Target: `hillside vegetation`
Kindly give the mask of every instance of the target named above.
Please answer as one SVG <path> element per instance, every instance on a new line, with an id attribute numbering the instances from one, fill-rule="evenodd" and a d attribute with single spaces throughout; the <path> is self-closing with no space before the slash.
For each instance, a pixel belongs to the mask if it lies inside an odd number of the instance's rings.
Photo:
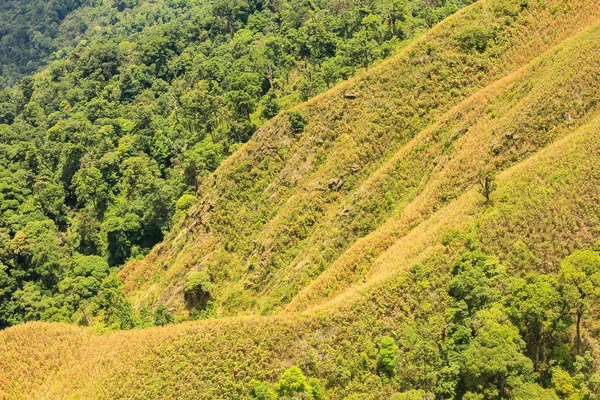
<path id="1" fill-rule="evenodd" d="M 499 175 L 498 193 L 508 199 L 494 207 L 482 208 L 480 196 L 473 190 L 451 203 L 435 218 L 447 221 L 466 218 L 469 226 L 449 236 L 444 224 L 424 227 L 425 233 L 443 238 L 423 261 L 401 274 L 394 274 L 374 284 L 367 284 L 357 291 L 353 300 L 319 313 L 283 315 L 267 317 L 238 317 L 99 335 L 84 329 L 66 325 L 31 323 L 7 329 L 1 333 L 2 366 L 3 374 L 0 386 L 9 397 L 26 398 L 44 396 L 48 398 L 145 398 L 159 396 L 177 398 L 226 398 L 251 397 L 251 379 L 273 381 L 290 366 L 297 365 L 310 376 L 319 380 L 329 398 L 388 398 L 395 393 L 416 388 L 430 392 L 445 381 L 445 357 L 439 346 L 448 323 L 444 316 L 452 301 L 447 292 L 455 257 L 466 249 L 492 249 L 479 241 L 478 237 L 494 237 L 505 230 L 524 239 L 530 236 L 524 222 L 536 221 L 543 214 L 546 226 L 561 226 L 565 219 L 576 219 L 581 209 L 575 205 L 577 199 L 599 201 L 598 184 L 600 177 L 597 119 L 532 157 Z M 383 335 L 391 335 L 398 347 L 394 360 L 397 369 L 390 379 L 377 367 Z M 525 384 L 501 396 L 528 399 L 558 398 L 552 392 L 542 390 L 525 377 Z M 564 229 L 560 239 L 551 244 L 576 246 L 587 237 Z M 520 254 L 528 254 L 526 249 L 513 257 L 523 260 L 519 270 L 508 269 L 505 273 L 526 275 L 531 265 Z M 497 376 L 510 377 L 511 372 L 492 364 L 486 374 L 492 383 Z M 585 214 L 587 226 L 597 237 L 598 229 L 590 225 L 600 217 L 597 208 Z M 508 324 L 507 317 L 494 311 L 479 316 L 499 323 Z M 566 382 L 575 394 L 580 392 L 576 381 L 567 374 Z M 506 343 L 499 342 L 501 352 L 513 357 Z M 525 359 L 519 359 L 525 371 L 533 368 Z M 586 340 L 593 346 L 592 325 Z M 574 183 L 583 189 L 575 194 L 571 189 Z M 562 208 L 555 207 L 553 199 L 561 199 Z M 487 265 L 497 265 L 497 259 L 490 257 Z M 582 365 L 589 377 L 589 366 L 584 359 Z M 513 345 L 519 350 L 525 346 L 517 340 Z M 480 377 L 474 371 L 464 379 Z M 550 387 L 561 383 L 548 379 Z M 21 361 L 36 360 L 35 366 Z M 573 169 L 581 172 L 571 177 Z M 525 187 L 529 196 L 522 196 Z M 531 182 L 540 183 L 532 189 Z M 403 263 L 394 268 L 401 271 Z"/>
<path id="2" fill-rule="evenodd" d="M 142 398 L 469 399 L 593 399 L 600 395 L 598 360 L 600 262 L 600 3 L 590 0 L 532 2 L 505 0 L 482 0 L 447 18 L 387 61 L 269 121 L 198 186 L 198 200 L 145 259 L 129 262 L 119 274 L 125 292 L 141 313 L 158 309 L 167 326 L 105 333 L 65 324 L 32 322 L 0 331 L 0 395 L 9 398 Z M 102 292 L 120 294 L 116 280 Z M 176 319 L 206 319 L 171 325 L 173 313 Z M 131 316 L 115 313 L 115 323 Z"/>
<path id="3" fill-rule="evenodd" d="M 0 90 L 10 87 L 20 82 L 22 78 L 29 79 L 28 75 L 37 72 L 46 67 L 49 61 L 65 58 L 80 42 L 92 39 L 125 37 L 141 31 L 145 28 L 170 21 L 190 8 L 176 2 L 161 1 L 143 2 L 136 0 L 102 0 L 98 1 L 72 0 L 4 0 L 0 6 Z"/>
<path id="4" fill-rule="evenodd" d="M 0 88 L 13 84 L 21 77 L 35 72 L 44 65 L 48 57 L 58 49 L 61 23 L 84 2 L 80 0 L 54 1 L 32 0 L 5 0 L 0 5 Z M 75 35 L 82 28 L 73 24 Z"/>
<path id="5" fill-rule="evenodd" d="M 293 300 L 295 305 L 305 296 L 313 296 L 323 280 L 339 270 L 339 276 L 321 290 L 328 292 L 343 282 L 362 279 L 379 253 L 476 183 L 480 169 L 502 170 L 560 137 L 561 127 L 582 122 L 588 110 L 595 106 L 596 75 L 593 62 L 574 77 L 569 54 L 553 69 L 533 70 L 539 61 L 533 60 L 597 18 L 595 3 L 582 8 L 562 4 L 524 7 L 507 1 L 493 4 L 476 4 L 465 14 L 449 19 L 399 55 L 365 76 L 352 80 L 297 109 L 308 122 L 302 133 L 294 133 L 288 114 L 276 117 L 199 188 L 200 200 L 183 223 L 143 261 L 132 263 L 123 270 L 127 291 L 143 305 L 167 304 L 184 312 L 184 284 L 186 275 L 193 271 L 204 272 L 211 278 L 213 305 L 222 316 L 246 312 L 269 312 L 286 306 L 302 289 L 318 277 L 308 290 Z M 579 79 L 586 91 L 574 96 L 572 91 L 559 92 L 565 79 Z M 345 100 L 342 93 L 350 91 L 360 93 L 356 100 Z M 531 62 L 531 73 L 521 76 L 520 68 Z M 504 84 L 511 95 L 497 98 Z M 473 44 L 481 35 L 483 48 Z"/>
<path id="6" fill-rule="evenodd" d="M 111 306 L 124 301 L 114 274 L 126 261 L 143 258 L 195 202 L 198 187 L 226 156 L 234 152 L 268 119 L 389 56 L 438 21 L 462 7 L 464 2 L 448 1 L 443 4 L 400 0 L 377 0 L 363 6 L 362 2 L 285 0 L 276 2 L 236 0 L 177 2 L 162 0 L 150 2 L 106 0 L 88 3 L 24 1 L 2 16 L 11 21 L 0 35 L 6 46 L 0 49 L 0 69 L 4 54 L 19 65 L 26 65 L 34 54 L 42 57 L 34 65 L 43 64 L 43 49 L 30 49 L 31 35 L 63 45 L 53 53 L 56 60 L 38 74 L 25 77 L 17 84 L 0 91 L 0 321 L 0 328 L 31 320 L 59 321 L 92 324 L 99 311 L 109 315 Z M 58 29 L 50 11 L 45 14 L 51 21 L 36 18 L 45 11 L 43 7 L 60 8 L 63 18 Z M 57 28 L 59 37 L 43 30 Z M 119 323 L 127 328 L 140 323 Z M 305 120 L 295 113 L 298 125 Z M 101 324 L 113 326 L 108 317 Z"/>

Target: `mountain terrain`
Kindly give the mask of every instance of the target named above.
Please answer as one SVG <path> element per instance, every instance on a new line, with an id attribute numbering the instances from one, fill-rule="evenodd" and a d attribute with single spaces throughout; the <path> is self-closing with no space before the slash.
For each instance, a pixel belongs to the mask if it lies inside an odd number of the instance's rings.
<path id="1" fill-rule="evenodd" d="M 58 322 L 28 322 L 0 330 L 0 394 L 7 398 L 133 398 L 476 399 L 593 399 L 600 396 L 598 357 L 600 269 L 600 4 L 593 0 L 547 1 L 481 0 L 458 11 L 403 46 L 394 55 L 309 100 L 277 114 L 198 183 L 197 198 L 146 256 L 127 262 L 112 281 L 104 281 L 101 290 L 132 306 L 99 308 L 99 314 L 122 326 L 129 313 L 163 310 L 157 316 L 169 320 L 162 327 L 111 331 Z"/>

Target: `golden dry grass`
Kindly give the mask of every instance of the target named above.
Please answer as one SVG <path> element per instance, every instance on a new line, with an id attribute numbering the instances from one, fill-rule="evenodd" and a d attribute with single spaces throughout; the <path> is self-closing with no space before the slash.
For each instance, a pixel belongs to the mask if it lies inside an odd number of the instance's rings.
<path id="1" fill-rule="evenodd" d="M 594 38 L 599 35 L 600 26 L 595 26 L 588 31 L 558 46 L 525 67 L 485 88 L 449 111 L 436 123 L 422 131 L 367 180 L 360 188 L 360 198 L 378 195 L 378 188 L 387 179 L 394 176 L 397 163 L 401 160 L 411 168 L 418 162 L 424 168 L 436 164 L 429 176 L 418 184 L 422 187 L 410 202 L 398 204 L 391 217 L 374 232 L 358 241 L 343 254 L 320 276 L 293 299 L 287 309 L 301 309 L 319 302 L 319 297 L 333 297 L 341 287 L 364 278 L 370 280 L 373 257 L 393 245 L 398 246 L 399 241 L 412 244 L 404 250 L 419 254 L 423 247 L 439 241 L 439 237 L 425 236 L 426 243 L 419 247 L 412 231 L 450 200 L 474 186 L 478 172 L 489 163 L 501 170 L 570 132 L 576 127 L 588 121 L 597 109 L 596 99 L 600 92 L 595 72 L 600 62 L 600 44 Z M 458 229 L 469 221 L 468 216 L 456 219 L 445 216 L 447 228 Z M 449 141 L 435 140 L 435 136 L 452 139 L 452 152 L 443 155 L 442 147 Z M 505 145 L 508 136 L 512 139 L 517 134 L 521 136 L 518 142 Z M 348 209 L 356 199 L 351 198 L 341 209 Z M 544 132 L 536 123 L 535 118 L 544 125 Z M 575 62 L 578 66 L 576 72 L 571 71 Z M 499 146 L 509 147 L 499 153 Z M 402 265 L 413 265 L 409 262 Z"/>

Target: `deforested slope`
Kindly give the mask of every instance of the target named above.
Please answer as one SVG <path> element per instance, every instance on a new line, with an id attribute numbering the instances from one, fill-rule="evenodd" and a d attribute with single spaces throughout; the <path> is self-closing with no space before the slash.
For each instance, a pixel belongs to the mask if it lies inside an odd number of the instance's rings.
<path id="1" fill-rule="evenodd" d="M 205 270 L 212 279 L 215 307 L 220 315 L 261 312 L 268 313 L 286 306 L 299 292 L 335 263 L 343 262 L 344 254 L 355 243 L 395 216 L 414 219 L 414 224 L 459 194 L 472 184 L 476 169 L 447 176 L 444 159 L 472 157 L 473 152 L 454 155 L 453 142 L 461 136 L 471 120 L 455 116 L 456 131 L 436 132 L 436 141 L 419 134 L 467 98 L 524 66 L 548 50 L 592 24 L 598 16 L 598 5 L 593 2 L 530 4 L 502 1 L 478 3 L 446 20 L 390 61 L 300 107 L 300 111 L 308 122 L 303 133 L 294 134 L 286 115 L 280 115 L 257 133 L 255 138 L 230 158 L 200 189 L 200 200 L 183 223 L 143 261 L 130 264 L 122 273 L 129 293 L 143 306 L 165 303 L 180 313 L 185 311 L 183 287 L 186 273 Z M 528 133 L 565 118 L 565 109 L 547 119 L 532 120 L 524 133 L 484 151 L 501 168 L 508 166 L 556 138 L 558 133 L 527 139 Z M 372 176 L 398 153 L 407 152 L 408 147 L 414 151 L 389 177 L 374 184 Z M 419 205 L 414 199 L 429 192 L 438 192 L 429 209 L 407 212 Z M 446 174 L 443 190 L 426 185 L 433 175 Z M 367 272 L 360 262 L 351 261 L 359 276 Z M 344 92 L 358 92 L 355 100 L 344 99 Z M 511 97 L 525 96 L 528 83 L 522 82 L 526 87 Z M 362 254 L 361 260 L 372 258 L 373 254 Z"/>
<path id="2" fill-rule="evenodd" d="M 298 108 L 308 122 L 305 131 L 293 134 L 286 114 L 275 119 L 221 166 L 201 188 L 202 199 L 183 222 L 144 260 L 130 264 L 122 273 L 128 291 L 140 306 L 165 303 L 181 313 L 185 311 L 184 280 L 189 271 L 206 271 L 213 282 L 215 309 L 220 315 L 260 312 L 274 315 L 234 316 L 149 329 L 99 334 L 69 325 L 30 323 L 0 331 L 0 397 L 23 398 L 257 398 L 254 380 L 273 382 L 293 364 L 320 383 L 326 399 L 380 399 L 417 389 L 444 398 L 459 397 L 483 380 L 485 366 L 474 370 L 465 362 L 452 364 L 447 336 L 454 304 L 451 282 L 464 254 L 491 254 L 484 265 L 501 265 L 505 281 L 532 273 L 556 274 L 561 261 L 575 250 L 592 246 L 600 237 L 600 39 L 600 4 L 586 1 L 533 3 L 484 0 L 453 16 L 395 58 Z M 522 361 L 524 372 L 515 367 L 515 357 L 506 368 L 491 369 L 491 381 L 506 379 L 491 398 L 558 398 L 533 382 L 557 390 L 548 377 L 534 377 L 531 361 Z M 503 327 L 498 332 L 511 333 L 510 322 L 496 311 L 473 317 L 471 329 L 485 331 L 491 320 Z M 382 338 L 391 337 L 398 344 L 394 374 L 382 370 Z M 496 186 L 488 203 L 477 190 L 477 176 L 484 170 L 497 171 Z M 583 323 L 585 350 L 597 348 L 596 312 Z M 522 345 L 515 341 L 498 345 L 503 355 Z M 358 92 L 355 100 L 343 98 L 344 91 Z M 565 331 L 572 338 L 574 326 Z"/>

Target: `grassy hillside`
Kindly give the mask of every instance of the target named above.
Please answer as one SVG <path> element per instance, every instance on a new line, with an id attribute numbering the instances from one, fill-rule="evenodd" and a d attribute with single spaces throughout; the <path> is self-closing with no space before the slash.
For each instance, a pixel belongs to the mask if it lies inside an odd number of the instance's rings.
<path id="1" fill-rule="evenodd" d="M 456 235 L 457 239 L 444 243 L 436 242 L 419 269 L 412 268 L 410 273 L 392 274 L 357 291 L 355 299 L 319 313 L 262 317 L 240 317 L 174 325 L 166 327 L 98 335 L 84 329 L 66 325 L 31 323 L 7 329 L 1 333 L 0 387 L 9 398 L 29 398 L 43 396 L 49 398 L 145 398 L 159 396 L 185 398 L 231 398 L 248 395 L 250 378 L 274 380 L 287 367 L 296 364 L 325 383 L 331 398 L 342 398 L 353 393 L 363 393 L 358 398 L 387 398 L 400 387 L 406 390 L 412 385 L 426 389 L 439 365 L 439 355 L 435 349 L 414 347 L 416 331 L 439 341 L 440 325 L 445 323 L 440 314 L 449 301 L 442 293 L 453 257 L 468 245 Z M 437 213 L 434 221 L 419 228 L 423 235 L 442 237 L 454 220 L 466 221 L 463 232 L 470 230 L 479 237 L 493 238 L 505 230 L 522 239 L 535 238 L 522 223 L 538 219 L 541 214 L 546 226 L 558 226 L 566 220 L 577 218 L 583 208 L 577 206 L 577 199 L 599 201 L 600 166 L 598 118 L 535 155 L 500 174 L 498 193 L 507 199 L 490 208 L 482 207 L 479 196 L 473 189 Z M 400 372 L 400 378 L 391 381 L 377 377 L 374 366 L 377 344 L 383 334 L 390 334 L 403 344 L 400 349 L 402 365 L 412 367 Z M 563 230 L 559 238 L 548 242 L 558 248 L 576 246 L 588 240 L 587 229 L 597 238 L 599 211 L 596 207 L 587 213 L 581 230 Z M 388 265 L 396 270 L 415 261 L 418 256 Z M 361 357 L 366 357 L 367 367 L 361 367 Z M 554 202 L 557 198 L 565 206 L 558 208 Z M 575 194 L 572 184 L 582 188 Z M 36 360 L 33 366 L 26 360 Z"/>
<path id="2" fill-rule="evenodd" d="M 146 259 L 129 264 L 121 273 L 127 291 L 140 307 L 166 304 L 183 318 L 190 312 L 226 317 L 157 328 L 100 334 L 70 325 L 30 323 L 0 331 L 0 398 L 259 398 L 257 387 L 285 378 L 287 369 L 296 365 L 330 399 L 422 398 L 427 391 L 439 398 L 519 398 L 524 399 L 591 398 L 599 393 L 595 382 L 599 309 L 594 302 L 583 322 L 583 348 L 591 357 L 574 357 L 572 320 L 553 340 L 563 346 L 548 348 L 534 364 L 531 345 L 510 335 L 528 332 L 519 325 L 515 295 L 535 273 L 547 279 L 565 271 L 563 259 L 576 250 L 590 249 L 600 237 L 600 79 L 600 3 L 584 0 L 537 3 L 483 0 L 452 16 L 389 61 L 297 108 L 308 124 L 294 133 L 288 114 L 278 116 L 229 159 L 200 187 L 201 197 L 189 214 Z M 461 322 L 456 284 L 462 264 L 477 269 L 481 258 L 484 268 L 498 270 L 496 280 L 485 287 L 498 296 L 479 311 L 466 310 L 471 345 L 459 351 L 448 337 Z M 212 286 L 201 303 L 184 289 L 191 272 L 202 272 Z M 477 191 L 480 175 L 494 171 L 497 185 L 489 202 Z M 383 356 L 390 341 L 394 344 L 392 371 Z M 493 364 L 504 355 L 511 358 L 505 366 Z M 501 392 L 492 392 L 488 380 L 496 382 Z M 356 99 L 343 98 L 349 90 L 357 93 Z M 482 349 L 496 349 L 497 353 L 477 352 Z"/>
<path id="3" fill-rule="evenodd" d="M 201 197 L 195 209 L 145 261 L 132 263 L 122 272 L 128 292 L 146 307 L 164 303 L 184 313 L 183 283 L 189 271 L 206 271 L 212 280 L 215 307 L 220 315 L 254 312 L 268 313 L 285 306 L 305 287 L 326 271 L 313 287 L 336 271 L 341 271 L 341 280 L 360 279 L 379 252 L 472 185 L 482 163 L 503 169 L 554 140 L 560 134 L 554 130 L 574 104 L 565 104 L 556 113 L 547 103 L 535 106 L 548 114 L 536 114 L 526 105 L 540 95 L 539 101 L 550 101 L 541 80 L 538 91 L 520 101 L 534 85 L 527 76 L 514 86 L 510 99 L 497 99 L 499 111 L 482 109 L 478 112 L 505 130 L 485 144 L 483 156 L 473 156 L 476 147 L 459 149 L 456 143 L 482 115 L 470 109 L 482 100 L 468 100 L 456 110 L 448 111 L 489 84 L 488 93 L 494 93 L 495 83 L 596 20 L 597 3 L 531 5 L 526 7 L 510 2 L 480 3 L 440 24 L 425 37 L 379 68 L 327 93 L 299 108 L 309 123 L 302 134 L 293 134 L 287 116 L 282 114 L 256 134 L 256 138 L 229 159 L 199 190 Z M 397 219 L 404 226 L 383 231 L 379 239 L 360 248 L 362 238 Z M 536 118 L 518 114 L 502 119 L 502 108 L 517 104 Z M 566 91 L 562 101 L 594 102 L 593 94 L 580 100 Z M 343 91 L 358 91 L 357 100 L 343 100 Z M 520 117 L 530 125 L 506 125 L 506 121 Z M 314 294 L 312 289 L 295 299 L 294 303 Z M 586 75 L 586 86 L 593 82 L 594 73 Z M 569 75 L 554 80 L 555 88 Z M 465 157 L 471 162 L 454 168 Z M 482 48 L 472 44 L 481 39 Z"/>

